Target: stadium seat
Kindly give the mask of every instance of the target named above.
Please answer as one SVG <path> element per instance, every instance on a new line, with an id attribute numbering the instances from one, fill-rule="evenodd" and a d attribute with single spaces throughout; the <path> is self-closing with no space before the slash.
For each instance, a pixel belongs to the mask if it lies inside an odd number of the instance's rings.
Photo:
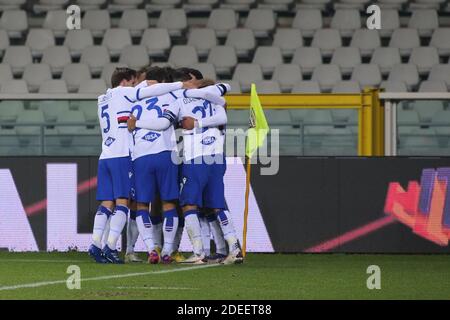
<path id="1" fill-rule="evenodd" d="M 241 12 L 245 12 L 249 11 L 251 5 L 252 6 L 255 2 L 257 0 L 225 0 L 224 3 L 221 4 L 221 8 L 226 8 Z"/>
<path id="2" fill-rule="evenodd" d="M 29 47 L 31 51 L 32 56 L 40 58 L 42 55 L 44 50 L 47 48 L 55 45 L 55 41 L 53 33 L 47 29 L 30 29 L 28 33 L 25 45 Z"/>
<path id="3" fill-rule="evenodd" d="M 147 50 L 144 46 L 136 46 L 130 45 L 123 48 L 120 56 L 119 63 L 126 65 L 133 69 L 139 69 L 145 66 L 149 65 L 150 61 Z"/>
<path id="4" fill-rule="evenodd" d="M 250 53 L 254 49 L 256 45 L 256 41 L 252 30 L 247 28 L 238 28 L 236 29 L 232 29 L 228 34 L 225 44 L 227 46 L 231 46 L 235 48 L 238 57 L 245 57 L 243 58 L 249 57 Z"/>
<path id="5" fill-rule="evenodd" d="M 223 81 L 231 86 L 231 88 L 229 92 L 231 94 L 237 94 L 241 93 L 241 90 L 240 85 L 238 81 L 230 80 Z"/>
<path id="6" fill-rule="evenodd" d="M 276 66 L 272 76 L 272 80 L 278 81 L 282 92 L 290 92 L 294 85 L 302 80 L 302 74 L 301 69 L 298 65 L 294 64 L 280 64 Z"/>
<path id="7" fill-rule="evenodd" d="M 398 10 L 402 8 L 402 6 L 409 0 L 377 0 L 377 5 L 379 5 L 383 10 L 388 9 L 394 9 Z"/>
<path id="8" fill-rule="evenodd" d="M 230 46 L 218 46 L 211 48 L 207 61 L 207 62 L 213 64 L 218 75 L 231 75 L 232 68 L 238 63 L 238 61 L 234 47 Z"/>
<path id="9" fill-rule="evenodd" d="M 418 92 L 448 92 L 447 86 L 445 82 L 444 81 L 436 80 L 427 80 L 421 82 L 419 88 Z"/>
<path id="10" fill-rule="evenodd" d="M 26 65 L 32 63 L 32 58 L 30 49 L 26 46 L 9 46 L 5 51 L 4 57 L 2 62 L 10 65 L 14 75 L 18 75 L 22 73 Z"/>
<path id="11" fill-rule="evenodd" d="M 444 110 L 443 102 L 441 101 L 425 100 L 416 100 L 413 104 L 413 108 L 418 114 L 421 122 L 431 122 L 431 121 L 433 117 L 436 113 Z"/>
<path id="12" fill-rule="evenodd" d="M 397 64 L 401 64 L 401 59 L 400 52 L 398 48 L 390 47 L 378 47 L 374 52 L 371 58 L 370 63 L 378 65 L 383 76 L 384 75 L 388 75 L 392 67 Z"/>
<path id="13" fill-rule="evenodd" d="M 353 9 L 339 9 L 335 11 L 330 24 L 331 28 L 339 30 L 342 37 L 350 37 L 353 35 L 354 31 L 361 28 L 361 19 L 360 15 L 359 10 Z"/>
<path id="14" fill-rule="evenodd" d="M 352 47 L 338 47 L 334 52 L 331 60 L 331 64 L 338 65 L 343 75 L 350 75 L 352 72 L 355 66 L 362 63 L 360 52 L 358 48 Z"/>
<path id="15" fill-rule="evenodd" d="M 66 10 L 52 10 L 54 11 L 49 11 L 47 12 L 42 26 L 44 29 L 48 29 L 52 31 L 55 37 L 60 38 L 64 37 L 66 33 L 67 29 L 67 14 Z"/>
<path id="16" fill-rule="evenodd" d="M 421 9 L 419 10 L 426 9 L 431 9 L 435 10 L 439 9 L 441 4 L 442 4 L 447 0 L 414 0 L 409 4 L 409 8 L 412 10 Z"/>
<path id="17" fill-rule="evenodd" d="M 297 48 L 292 59 L 291 63 L 299 65 L 303 73 L 303 74 L 307 75 L 311 74 L 316 66 L 322 64 L 322 60 L 321 53 L 319 48 L 311 47 L 301 47 Z"/>
<path id="18" fill-rule="evenodd" d="M 8 35 L 6 31 L 4 30 L 0 30 L 0 59 L 1 59 L 7 47 L 9 47 L 10 43 Z"/>
<path id="19" fill-rule="evenodd" d="M 381 82 L 380 87 L 382 90 L 383 88 L 385 92 L 408 92 L 408 89 L 405 83 L 402 81 L 401 81 L 386 80 Z"/>
<path id="20" fill-rule="evenodd" d="M 321 11 L 316 9 L 312 9 L 310 10 L 298 10 L 293 20 L 292 24 L 292 28 L 300 30 L 304 37 L 312 37 L 316 31 L 323 27 L 323 23 Z"/>
<path id="21" fill-rule="evenodd" d="M 120 12 L 132 9 L 135 9 L 145 1 L 143 0 L 112 0 L 112 3 L 109 3 L 108 8 L 108 10 L 112 13 Z"/>
<path id="22" fill-rule="evenodd" d="M 389 44 L 390 47 L 394 47 L 399 49 L 401 57 L 408 57 L 411 53 L 413 48 L 420 46 L 420 39 L 418 33 L 416 29 L 408 28 L 401 29 L 397 29 L 393 31 Z"/>
<path id="23" fill-rule="evenodd" d="M 86 80 L 81 83 L 79 88 L 78 93 L 89 93 L 96 94 L 100 95 L 105 93 L 107 89 L 105 82 L 103 79 L 88 79 L 90 80 Z"/>
<path id="24" fill-rule="evenodd" d="M 148 28 L 149 24 L 147 13 L 144 9 L 130 9 L 128 10 L 124 10 L 122 15 L 119 21 L 118 27 L 124 29 L 128 29 L 132 37 L 138 37 L 142 36 L 143 32 Z"/>
<path id="25" fill-rule="evenodd" d="M 322 56 L 327 57 L 331 57 L 335 49 L 342 46 L 342 41 L 338 30 L 332 29 L 320 29 L 315 32 L 311 46 L 319 48 L 321 51 Z"/>
<path id="26" fill-rule="evenodd" d="M 400 28 L 400 20 L 398 10 L 392 9 L 384 9 L 386 10 L 382 10 L 381 19 L 381 28 L 379 31 L 380 36 L 383 37 L 389 37 L 392 35 L 393 31 Z"/>
<path id="27" fill-rule="evenodd" d="M 141 39 L 141 45 L 145 45 L 149 54 L 151 57 L 160 56 L 165 56 L 166 52 L 170 49 L 171 45 L 171 41 L 170 36 L 166 28 L 151 28 L 145 30 L 143 35 Z"/>
<path id="28" fill-rule="evenodd" d="M 205 28 L 191 28 L 189 34 L 187 45 L 193 46 L 196 49 L 198 56 L 202 58 L 208 56 L 209 50 L 213 47 L 217 45 L 217 40 L 215 32 L 213 29 Z"/>
<path id="29" fill-rule="evenodd" d="M 181 36 L 187 26 L 187 19 L 185 11 L 182 9 L 166 9 L 162 10 L 157 22 L 157 28 L 164 28 L 168 29 L 170 36 Z"/>
<path id="30" fill-rule="evenodd" d="M 430 43 L 430 46 L 432 46 L 438 49 L 439 55 L 443 56 L 447 56 L 450 55 L 450 28 L 439 28 L 434 30 Z"/>
<path id="31" fill-rule="evenodd" d="M 41 83 L 47 80 L 53 79 L 50 68 L 47 64 L 43 63 L 38 64 L 30 64 L 25 67 L 23 75 L 23 79 L 27 82 L 29 92 L 37 92 Z"/>
<path id="32" fill-rule="evenodd" d="M 34 4 L 33 9 L 34 12 L 38 14 L 45 12 L 62 9 L 68 4 L 69 0 L 39 0 L 38 3 Z"/>
<path id="33" fill-rule="evenodd" d="M 64 67 L 63 72 L 61 78 L 66 82 L 69 92 L 74 92 L 78 91 L 80 84 L 85 81 L 90 79 L 91 77 L 90 71 L 88 65 L 81 63 L 74 64 L 69 64 Z"/>
<path id="34" fill-rule="evenodd" d="M 86 127 L 80 124 L 85 123 L 84 113 L 80 111 L 70 110 L 65 113 L 58 116 L 57 121 L 55 127 L 60 138 L 68 138 L 62 135 L 73 135 L 85 132 Z M 58 125 L 58 122 L 69 123 L 74 123 L 74 125 Z M 63 139 L 60 143 L 66 143 Z"/>
<path id="35" fill-rule="evenodd" d="M 419 74 L 422 75 L 428 74 L 434 64 L 439 64 L 439 56 L 436 48 L 432 47 L 418 47 L 413 49 L 409 61 L 409 63 L 416 65 L 418 69 Z"/>
<path id="36" fill-rule="evenodd" d="M 251 9 L 245 21 L 244 26 L 246 28 L 252 29 L 256 38 L 266 38 L 272 31 L 276 25 L 275 19 L 275 15 L 273 11 L 268 9 Z"/>
<path id="37" fill-rule="evenodd" d="M 79 111 L 83 112 L 85 118 L 88 123 L 97 123 L 98 121 L 98 110 L 96 101 L 79 101 L 78 108 Z"/>
<path id="38" fill-rule="evenodd" d="M 105 4 L 107 0 L 77 0 L 77 3 L 80 7 L 83 12 L 91 10 L 98 10 L 101 6 Z"/>
<path id="39" fill-rule="evenodd" d="M 47 94 L 63 94 L 68 93 L 68 91 L 65 80 L 58 79 L 56 80 L 48 80 L 44 81 L 40 84 L 38 92 L 40 93 Z"/>
<path id="40" fill-rule="evenodd" d="M 264 75 L 268 75 L 273 73 L 274 68 L 279 64 L 283 63 L 283 59 L 280 48 L 271 46 L 260 46 L 256 49 L 252 63 L 258 64 L 260 65 Z"/>
<path id="41" fill-rule="evenodd" d="M 169 57 L 168 62 L 172 65 L 177 68 L 179 67 L 183 67 L 198 63 L 198 58 L 197 53 L 194 46 L 176 45 L 172 47 Z"/>
<path id="42" fill-rule="evenodd" d="M 332 89 L 332 93 L 360 93 L 361 91 L 361 89 L 358 82 L 354 81 L 339 81 L 334 85 Z"/>
<path id="43" fill-rule="evenodd" d="M 79 30 L 68 30 L 66 36 L 64 40 L 64 45 L 68 48 L 70 53 L 72 57 L 78 58 L 86 47 L 93 46 L 94 44 L 93 38 L 90 30 L 86 29 L 81 29 Z"/>
<path id="44" fill-rule="evenodd" d="M 7 64 L 4 63 L 0 64 L 0 88 L 5 83 L 11 80 L 13 80 L 13 74 L 11 70 L 11 67 Z"/>
<path id="45" fill-rule="evenodd" d="M 105 33 L 103 38 L 102 45 L 106 47 L 109 51 L 110 56 L 114 58 L 119 56 L 123 48 L 132 44 L 130 33 L 127 29 L 116 29 L 108 29 Z"/>
<path id="46" fill-rule="evenodd" d="M 0 89 L 0 93 L 9 94 L 18 94 L 29 93 L 28 89 L 27 84 L 24 80 L 10 80 L 2 85 Z"/>
<path id="47" fill-rule="evenodd" d="M 82 23 L 83 29 L 89 29 L 94 37 L 101 37 L 104 35 L 105 31 L 111 28 L 111 24 L 109 12 L 106 10 L 87 10 L 83 18 Z"/>
<path id="48" fill-rule="evenodd" d="M 269 80 L 263 80 L 255 83 L 257 91 L 260 94 L 273 94 L 281 92 L 280 87 L 277 81 Z"/>
<path id="49" fill-rule="evenodd" d="M 429 74 L 428 80 L 431 80 L 444 81 L 449 89 L 450 89 L 450 64 L 438 64 L 433 66 Z"/>
<path id="50" fill-rule="evenodd" d="M 208 19 L 206 27 L 215 30 L 217 37 L 224 37 L 233 29 L 237 28 L 237 17 L 235 11 L 230 9 L 216 9 L 212 10 Z"/>
<path id="51" fill-rule="evenodd" d="M 210 12 L 214 6 L 216 6 L 219 0 L 188 0 L 186 1 L 188 2 L 183 4 L 183 8 L 187 13 L 196 12 Z"/>
<path id="52" fill-rule="evenodd" d="M 306 115 L 304 120 L 307 124 L 305 127 L 305 132 L 308 134 L 312 134 L 314 135 L 319 134 L 323 134 L 331 127 L 333 122 L 330 110 L 311 109 Z"/>
<path id="53" fill-rule="evenodd" d="M 174 8 L 180 4 L 182 0 L 150 0 L 148 4 L 145 5 L 145 9 L 150 13 L 155 12 L 159 12 L 165 9 L 170 9 Z"/>
<path id="54" fill-rule="evenodd" d="M 272 45 L 280 48 L 282 53 L 283 57 L 292 57 L 294 53 L 297 48 L 303 46 L 303 40 L 302 36 L 301 31 L 297 29 L 283 28 L 277 28 L 275 33 L 274 38 Z"/>
<path id="55" fill-rule="evenodd" d="M 362 89 L 366 87 L 376 87 L 381 83 L 382 79 L 380 70 L 377 64 L 360 64 L 354 68 L 351 78 L 351 80 L 357 81 Z"/>
<path id="56" fill-rule="evenodd" d="M 23 33 L 28 29 L 28 23 L 26 11 L 20 10 L 8 10 L 4 11 L 0 19 L 0 29 L 6 30 L 10 38 L 21 38 Z"/>
<path id="57" fill-rule="evenodd" d="M 261 68 L 258 64 L 244 63 L 239 63 L 236 67 L 232 79 L 239 82 L 241 86 L 241 90 L 244 92 L 248 92 L 250 89 L 251 83 L 255 83 L 255 82 L 263 80 L 263 74 Z"/>
<path id="58" fill-rule="evenodd" d="M 432 34 L 434 29 L 438 29 L 439 25 L 438 15 L 436 10 L 414 10 L 408 24 L 408 28 L 413 28 L 418 30 L 420 36 L 425 37 L 430 37 Z"/>
<path id="59" fill-rule="evenodd" d="M 399 126 L 406 125 L 411 125 L 416 124 L 418 125 L 420 121 L 419 118 L 418 113 L 414 110 L 404 110 L 403 108 L 399 107 L 397 109 L 397 121 L 399 125 Z M 410 126 L 410 128 L 415 128 L 412 126 Z M 404 130 L 405 133 L 408 130 Z"/>
<path id="60" fill-rule="evenodd" d="M 35 136 L 40 134 L 40 125 L 44 123 L 44 118 L 42 110 L 27 110 L 27 111 L 20 113 L 17 118 L 16 123 L 19 124 L 23 123 L 24 124 L 36 124 L 36 126 L 17 126 L 16 131 L 18 135 Z M 30 138 L 22 138 L 27 141 L 24 143 L 29 143 Z"/>
<path id="61" fill-rule="evenodd" d="M 325 65 L 320 65 L 315 68 L 312 75 L 311 79 L 317 81 L 318 81 L 322 92 L 330 92 L 333 86 L 342 79 L 341 73 L 339 67 L 336 65 L 330 64 Z"/>
<path id="62" fill-rule="evenodd" d="M 21 6 L 25 4 L 27 0 L 0 0 L 0 12 L 5 11 L 12 10 L 16 10 L 20 9 Z"/>
<path id="63" fill-rule="evenodd" d="M 319 83 L 316 81 L 300 81 L 294 85 L 291 91 L 291 93 L 319 93 L 321 92 Z"/>
<path id="64" fill-rule="evenodd" d="M 45 100 L 35 101 L 36 106 L 33 108 L 42 111 L 46 122 L 50 122 L 53 123 L 57 121 L 58 117 L 62 118 L 65 117 L 70 110 L 69 105 L 67 101 Z"/>
<path id="65" fill-rule="evenodd" d="M 216 71 L 214 65 L 213 65 L 210 63 L 198 63 L 193 65 L 192 64 L 192 68 L 199 70 L 202 74 L 204 78 L 209 79 L 216 81 L 217 77 Z"/>
<path id="66" fill-rule="evenodd" d="M 2 100 L 4 101 L 0 101 L 0 110 L 2 110 L 2 112 L 0 112 L 0 121 L 11 122 L 15 122 L 19 115 L 20 114 L 24 112 L 23 102 L 21 101 L 10 101 Z"/>
<path id="67" fill-rule="evenodd" d="M 85 64 L 89 67 L 91 74 L 96 75 L 100 74 L 102 70 L 103 66 L 110 62 L 110 59 L 108 49 L 104 46 L 90 46 L 83 49 L 81 56 L 80 62 Z"/>
<path id="68" fill-rule="evenodd" d="M 53 46 L 45 49 L 43 53 L 41 63 L 45 63 L 49 65 L 52 71 L 52 74 L 57 75 L 61 74 L 63 70 L 64 66 L 71 63 L 71 57 L 68 48 L 64 46 Z"/>
<path id="69" fill-rule="evenodd" d="M 406 85 L 409 91 L 410 91 L 418 85 L 420 79 L 418 74 L 417 67 L 413 64 L 395 64 L 392 68 L 389 74 L 388 80 L 393 81 L 403 81 Z"/>
<path id="70" fill-rule="evenodd" d="M 380 36 L 378 30 L 360 29 L 354 32 L 350 45 L 351 47 L 355 47 L 360 49 L 361 57 L 370 57 L 376 48 L 381 47 L 381 43 Z"/>

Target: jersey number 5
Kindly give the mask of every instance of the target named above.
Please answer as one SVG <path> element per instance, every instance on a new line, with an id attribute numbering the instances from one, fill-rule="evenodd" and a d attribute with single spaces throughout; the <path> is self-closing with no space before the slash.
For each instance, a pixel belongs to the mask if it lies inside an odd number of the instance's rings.
<path id="1" fill-rule="evenodd" d="M 110 117 L 106 110 L 108 109 L 108 105 L 104 105 L 106 106 L 102 106 L 101 111 L 102 109 L 101 116 L 102 118 L 106 118 L 106 128 L 103 128 L 103 132 L 106 133 L 108 133 L 110 129 Z"/>

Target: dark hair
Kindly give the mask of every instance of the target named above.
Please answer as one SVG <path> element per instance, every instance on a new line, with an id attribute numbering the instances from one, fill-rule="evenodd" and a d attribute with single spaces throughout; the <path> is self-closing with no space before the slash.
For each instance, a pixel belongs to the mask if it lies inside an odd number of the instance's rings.
<path id="1" fill-rule="evenodd" d="M 198 80 L 203 79 L 203 75 L 202 74 L 199 70 L 191 68 L 184 67 L 182 68 L 178 68 L 177 71 L 183 74 L 185 79 L 184 81 L 190 80 L 192 75 Z"/>
<path id="2" fill-rule="evenodd" d="M 169 82 L 168 79 L 169 78 L 166 70 L 165 69 L 165 68 L 158 67 L 154 66 L 156 67 L 149 67 L 146 72 L 146 80 L 154 80 L 161 83 L 164 82 Z"/>
<path id="3" fill-rule="evenodd" d="M 176 75 L 176 70 L 171 67 L 167 66 L 163 68 L 166 74 L 166 82 L 172 82 L 176 81 L 174 79 Z"/>
<path id="4" fill-rule="evenodd" d="M 129 81 L 136 77 L 136 71 L 132 69 L 125 67 L 120 67 L 115 69 L 111 77 L 111 83 L 113 88 L 119 86 L 122 81 L 125 80 Z"/>

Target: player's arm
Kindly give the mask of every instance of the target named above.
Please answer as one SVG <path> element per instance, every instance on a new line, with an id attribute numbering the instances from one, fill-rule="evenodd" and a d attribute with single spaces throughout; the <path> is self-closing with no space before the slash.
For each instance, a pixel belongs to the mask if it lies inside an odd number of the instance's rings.
<path id="1" fill-rule="evenodd" d="M 221 83 L 218 84 L 198 89 L 188 89 L 183 91 L 184 97 L 191 98 L 201 98 L 209 101 L 215 104 L 223 106 L 226 102 L 223 97 L 231 88 L 229 84 Z"/>
<path id="2" fill-rule="evenodd" d="M 215 105 L 215 115 L 202 119 L 195 119 L 191 117 L 187 117 L 183 118 L 182 123 L 182 127 L 185 129 L 190 130 L 196 127 L 200 128 L 207 127 L 218 127 L 227 124 L 227 115 L 224 107 L 219 105 Z"/>
<path id="3" fill-rule="evenodd" d="M 161 117 L 150 119 L 141 119 L 137 120 L 133 115 L 130 118 L 127 122 L 130 132 L 136 128 L 141 128 L 151 130 L 162 131 L 167 129 L 173 124 L 177 121 L 178 110 L 179 106 L 174 102 L 173 106 L 169 105 L 163 105 L 163 107 L 166 107 Z"/>

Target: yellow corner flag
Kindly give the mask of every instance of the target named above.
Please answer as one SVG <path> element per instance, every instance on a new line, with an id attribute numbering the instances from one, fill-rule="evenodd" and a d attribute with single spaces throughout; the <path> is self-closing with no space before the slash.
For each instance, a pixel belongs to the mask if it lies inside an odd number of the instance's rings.
<path id="1" fill-rule="evenodd" d="M 244 258 L 246 255 L 247 231 L 247 226 L 249 207 L 250 178 L 251 174 L 251 158 L 256 150 L 261 146 L 262 146 L 269 130 L 268 124 L 257 93 L 255 84 L 251 84 L 250 114 L 250 119 L 249 123 L 250 127 L 247 132 L 246 151 L 246 158 L 247 162 L 246 167 L 246 180 L 245 203 L 244 215 L 243 236 L 243 241 L 242 252 Z"/>

